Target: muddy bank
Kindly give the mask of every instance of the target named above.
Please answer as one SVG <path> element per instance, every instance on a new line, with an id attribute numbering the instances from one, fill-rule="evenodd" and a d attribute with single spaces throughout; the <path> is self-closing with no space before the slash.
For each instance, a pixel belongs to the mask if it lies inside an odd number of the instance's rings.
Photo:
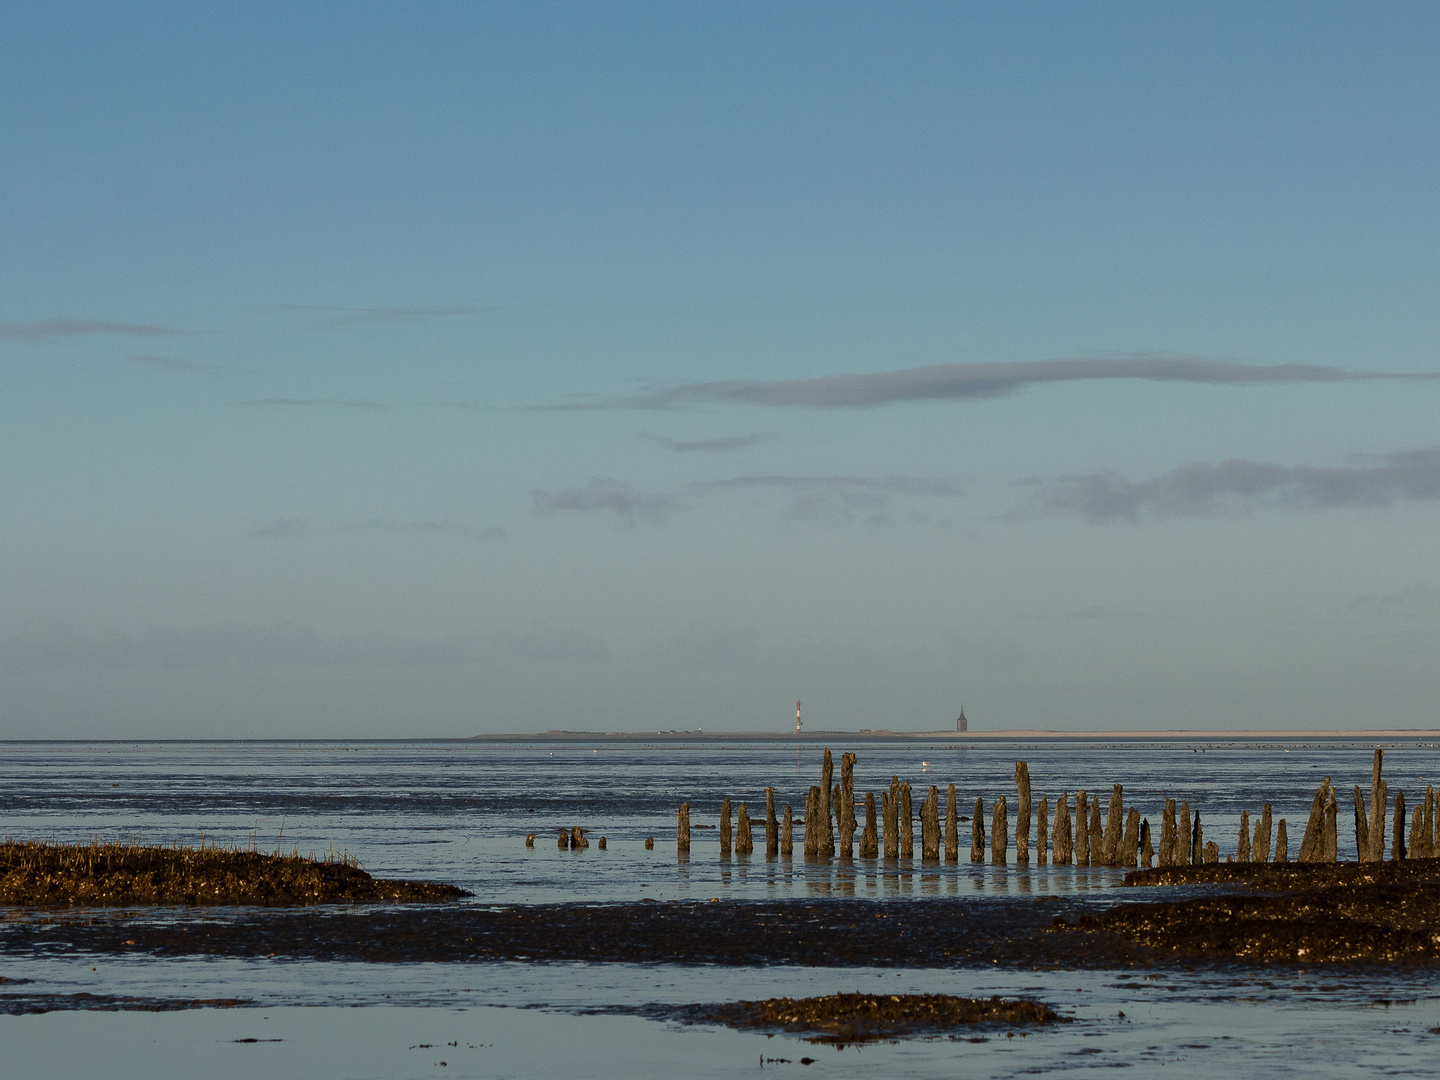
<path id="1" fill-rule="evenodd" d="M 469 894 L 450 885 L 376 879 L 347 859 L 320 859 L 217 848 L 164 847 L 114 844 L 68 845 L 7 841 L 0 844 L 0 905 L 21 905 L 41 907 L 163 905 L 207 905 L 293 906 L 336 903 L 433 902 L 459 898 Z"/>
<path id="2" fill-rule="evenodd" d="M 1122 904 L 1095 916 L 1081 917 L 1075 931 L 1119 936 L 1129 943 L 1171 957 L 1236 959 L 1247 961 L 1316 963 L 1344 961 L 1381 962 L 1440 960 L 1440 860 L 1427 859 L 1402 862 L 1354 864 L 1230 864 L 1164 868 L 1127 874 L 1126 884 L 1137 886 L 1215 884 L 1246 891 L 1178 901 Z"/>
<path id="3" fill-rule="evenodd" d="M 1070 1021 L 1042 1003 L 1023 999 L 967 998 L 938 994 L 875 995 L 855 993 L 842 993 L 820 997 L 771 999 L 682 1006 L 663 1010 L 665 1017 L 691 1023 L 720 1024 L 741 1030 L 785 1032 L 804 1035 L 809 1042 L 843 1044 L 910 1037 L 952 1034 L 958 1030 L 1046 1025 Z"/>

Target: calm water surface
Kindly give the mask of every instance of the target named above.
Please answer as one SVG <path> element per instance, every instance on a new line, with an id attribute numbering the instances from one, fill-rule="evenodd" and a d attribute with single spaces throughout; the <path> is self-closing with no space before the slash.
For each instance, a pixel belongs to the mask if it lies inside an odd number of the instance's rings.
<path id="1" fill-rule="evenodd" d="M 731 1076 L 767 1069 L 847 1075 L 1009 1075 L 1138 1067 L 1180 1077 L 1241 1068 L 1245 1075 L 1440 1075 L 1440 977 L 1430 969 L 1270 969 L 1130 971 L 907 970 L 606 964 L 391 964 L 219 958 L 163 960 L 5 948 L 4 926 L 45 916 L 19 911 L 0 926 L 0 1000 L 69 1004 L 39 1015 L 0 1016 L 5 1055 L 28 1075 L 396 1076 L 423 1075 Z M 798 809 L 819 773 L 820 748 L 746 744 L 499 745 L 462 743 L 20 744 L 0 744 L 0 830 L 14 837 L 235 843 L 267 850 L 349 851 L 374 874 L 445 880 L 474 892 L 470 904 L 817 898 L 888 904 L 920 896 L 956 898 L 956 918 L 972 903 L 1027 903 L 1044 896 L 1116 900 L 1118 871 L 1064 867 L 941 865 L 812 862 L 719 857 L 715 829 L 696 828 L 691 856 L 682 862 L 674 849 L 675 808 L 688 799 L 694 825 L 715 825 L 723 795 L 763 816 L 765 786 Z M 1028 743 L 959 747 L 898 742 L 831 747 L 857 751 L 856 791 L 880 791 L 897 774 L 917 790 L 955 783 L 965 815 L 979 797 L 1014 796 L 1013 763 L 1028 760 L 1035 799 L 1124 784 L 1125 798 L 1157 825 L 1163 797 L 1187 798 L 1224 854 L 1235 850 L 1240 813 L 1268 802 L 1289 822 L 1293 858 L 1315 786 L 1328 774 L 1341 790 L 1368 785 L 1373 746 L 1346 743 L 1049 745 Z M 838 1051 L 793 1039 L 680 1026 L 603 1009 L 879 988 L 972 994 L 1029 994 L 1053 1004 L 1077 1023 L 1015 1039 L 991 1033 L 981 1041 L 924 1040 Z M 1410 801 L 1440 774 L 1440 748 L 1410 741 L 1387 748 L 1385 778 Z M 255 1007 L 156 1013 L 75 1010 L 85 994 L 161 999 L 244 998 Z M 559 851 L 555 831 L 576 824 L 607 838 L 607 850 Z M 1354 833 L 1341 826 L 1341 857 L 1353 857 Z"/>

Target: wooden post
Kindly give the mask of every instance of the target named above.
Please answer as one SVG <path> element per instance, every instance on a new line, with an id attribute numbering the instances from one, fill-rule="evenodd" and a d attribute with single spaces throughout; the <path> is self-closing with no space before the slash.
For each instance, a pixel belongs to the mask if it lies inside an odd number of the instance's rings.
<path id="1" fill-rule="evenodd" d="M 1180 814 L 1177 824 L 1176 844 L 1174 865 L 1190 865 L 1192 861 L 1191 826 L 1191 819 L 1188 806 L 1188 800 L 1182 800 Z"/>
<path id="2" fill-rule="evenodd" d="M 922 862 L 938 862 L 940 855 L 940 843 L 941 835 L 939 815 L 939 803 L 938 788 L 931 784 L 920 811 L 922 843 L 921 848 Z"/>
<path id="3" fill-rule="evenodd" d="M 793 819 L 791 806 L 787 804 L 784 809 L 780 837 L 780 854 L 783 859 L 791 859 L 793 855 Z"/>
<path id="4" fill-rule="evenodd" d="M 831 752 L 827 747 L 824 752 L 818 810 L 819 818 L 816 836 L 816 854 L 827 859 L 835 855 L 835 841 L 832 816 L 833 761 Z"/>
<path id="5" fill-rule="evenodd" d="M 858 824 L 854 809 L 855 800 L 853 772 L 857 759 L 855 754 L 847 752 L 842 755 L 841 764 L 841 779 L 837 806 L 838 850 L 841 857 L 845 859 L 853 858 L 853 838 Z"/>
<path id="6" fill-rule="evenodd" d="M 909 782 L 902 782 L 900 788 L 900 858 L 914 858 L 914 827 L 911 797 L 911 788 Z"/>
<path id="7" fill-rule="evenodd" d="M 1357 861 L 1362 863 L 1370 861 L 1370 848 L 1368 822 L 1362 794 L 1359 785 L 1354 785 L 1355 817 L 1355 822 Z"/>
<path id="8" fill-rule="evenodd" d="M 1118 865 L 1133 869 L 1137 862 L 1140 839 L 1140 827 L 1141 819 L 1138 810 L 1132 806 L 1128 808 L 1126 814 L 1124 835 L 1119 848 Z"/>
<path id="9" fill-rule="evenodd" d="M 1194 822 L 1191 837 L 1191 865 L 1201 865 L 1204 861 L 1204 839 L 1200 813 L 1198 808 L 1194 815 Z"/>
<path id="10" fill-rule="evenodd" d="M 1151 838 L 1151 830 L 1148 819 L 1142 819 L 1140 830 L 1141 842 L 1140 858 L 1142 869 L 1148 869 L 1153 866 L 1155 853 Z"/>
<path id="11" fill-rule="evenodd" d="M 689 811 L 688 802 L 683 802 L 679 808 L 677 818 L 677 848 L 679 853 L 688 855 L 691 845 Z"/>
<path id="12" fill-rule="evenodd" d="M 812 785 L 808 790 L 806 802 L 803 855 L 807 858 L 817 857 L 819 849 L 818 820 L 820 797 L 818 786 Z"/>
<path id="13" fill-rule="evenodd" d="M 1393 843 L 1391 857 L 1392 861 L 1403 861 L 1406 856 L 1406 850 L 1404 836 L 1405 812 L 1405 804 L 1403 791 L 1396 793 L 1393 823 Z"/>
<path id="14" fill-rule="evenodd" d="M 732 850 L 731 835 L 731 803 L 727 796 L 722 802 L 719 825 L 719 833 L 720 853 L 723 857 L 730 855 Z"/>
<path id="15" fill-rule="evenodd" d="M 1176 832 L 1175 814 L 1176 808 L 1173 798 L 1165 797 L 1158 853 L 1160 867 L 1166 867 L 1174 865 L 1174 844 Z"/>
<path id="16" fill-rule="evenodd" d="M 899 779 L 893 775 L 888 791 L 884 793 L 883 822 L 884 857 L 888 859 L 899 858 Z"/>
<path id="17" fill-rule="evenodd" d="M 1284 863 L 1288 861 L 1288 841 L 1286 820 L 1282 818 L 1278 821 L 1275 852 L 1273 862 L 1278 863 Z"/>
<path id="18" fill-rule="evenodd" d="M 765 788 L 766 796 L 766 856 L 773 857 L 778 853 L 779 841 L 779 829 L 775 811 L 774 787 Z"/>
<path id="19" fill-rule="evenodd" d="M 1251 851 L 1249 818 L 1248 811 L 1242 810 L 1239 831 L 1239 839 L 1236 858 L 1238 863 L 1251 863 Z"/>
<path id="20" fill-rule="evenodd" d="M 1383 751 L 1377 748 L 1374 754 L 1370 799 L 1368 831 L 1369 848 L 1367 862 L 1384 862 L 1385 848 L 1384 839 L 1386 812 L 1388 804 L 1388 793 L 1387 786 L 1381 776 L 1383 763 Z"/>
<path id="21" fill-rule="evenodd" d="M 1076 852 L 1075 865 L 1080 866 L 1089 866 L 1091 861 L 1088 818 L 1088 793 L 1082 789 L 1077 792 L 1076 803 L 1075 828 L 1076 838 Z"/>
<path id="22" fill-rule="evenodd" d="M 1424 817 L 1421 807 L 1417 805 L 1414 809 L 1411 822 L 1410 841 L 1408 852 L 1408 858 L 1417 858 L 1424 857 L 1420 854 L 1424 841 L 1423 829 Z"/>
<path id="23" fill-rule="evenodd" d="M 1018 794 L 1015 839 L 1017 851 L 1017 865 L 1027 865 L 1029 861 L 1029 842 L 1031 810 L 1031 787 L 1028 772 L 1028 764 L 1023 761 L 1016 761 L 1014 777 Z"/>
<path id="24" fill-rule="evenodd" d="M 1069 865 L 1072 857 L 1072 836 L 1068 798 L 1068 792 L 1064 792 L 1055 807 L 1054 827 L 1054 864 L 1059 865 Z"/>
<path id="25" fill-rule="evenodd" d="M 1300 846 L 1298 862 L 1320 861 L 1323 856 L 1325 825 L 1325 813 L 1330 781 L 1327 776 L 1319 787 L 1313 799 L 1309 819 Z"/>
<path id="26" fill-rule="evenodd" d="M 985 843 L 983 799 L 977 797 L 972 818 L 971 863 L 983 863 Z"/>
<path id="27" fill-rule="evenodd" d="M 946 813 L 945 822 L 945 857 L 947 862 L 958 862 L 959 841 L 958 832 L 958 816 L 955 786 L 952 782 L 947 789 Z"/>
<path id="28" fill-rule="evenodd" d="M 589 843 L 585 836 L 586 830 L 578 826 L 574 826 L 571 832 L 571 849 L 584 849 L 589 847 Z"/>
<path id="29" fill-rule="evenodd" d="M 1428 786 L 1426 794 L 1423 819 L 1421 857 L 1434 857 L 1436 853 L 1436 792 L 1433 786 Z"/>
<path id="30" fill-rule="evenodd" d="M 1338 808 L 1336 799 L 1332 788 L 1325 812 L 1324 848 L 1322 857 L 1324 862 L 1331 863 L 1337 862 L 1338 852 L 1337 822 Z"/>
<path id="31" fill-rule="evenodd" d="M 1263 807 L 1260 819 L 1256 824 L 1254 842 L 1252 846 L 1252 860 L 1262 863 L 1270 862 L 1270 854 L 1272 827 L 1272 804 L 1266 803 Z"/>
<path id="32" fill-rule="evenodd" d="M 559 834 L 558 847 L 561 850 L 568 850 L 570 846 L 570 831 L 566 828 L 562 828 L 558 830 Z"/>
<path id="33" fill-rule="evenodd" d="M 1049 814 L 1048 797 L 1042 796 L 1038 805 L 1037 820 L 1037 864 L 1046 865 L 1049 858 L 1048 818 Z"/>
<path id="34" fill-rule="evenodd" d="M 993 805 L 990 843 L 991 847 L 991 864 L 996 865 L 1005 865 L 1008 860 L 1008 827 L 1006 798 L 1002 795 Z"/>
<path id="35" fill-rule="evenodd" d="M 1219 854 L 1218 845 L 1213 841 L 1209 841 L 1205 843 L 1203 851 L 1203 861 L 1207 864 L 1219 863 Z"/>
<path id="36" fill-rule="evenodd" d="M 859 857 L 875 859 L 879 854 L 874 796 L 872 792 L 866 792 L 866 822 L 860 845 Z"/>
<path id="37" fill-rule="evenodd" d="M 735 850 L 737 855 L 749 855 L 753 853 L 753 842 L 750 822 L 745 804 L 741 803 L 738 810 L 738 821 Z"/>
<path id="38" fill-rule="evenodd" d="M 1121 784 L 1113 785 L 1102 841 L 1103 851 L 1102 865 L 1112 866 L 1121 864 L 1121 845 L 1123 840 L 1124 814 Z"/>
<path id="39" fill-rule="evenodd" d="M 1091 865 L 1107 865 L 1104 855 L 1103 833 L 1101 823 L 1100 801 L 1098 796 L 1091 801 L 1090 812 L 1089 838 L 1091 857 Z"/>

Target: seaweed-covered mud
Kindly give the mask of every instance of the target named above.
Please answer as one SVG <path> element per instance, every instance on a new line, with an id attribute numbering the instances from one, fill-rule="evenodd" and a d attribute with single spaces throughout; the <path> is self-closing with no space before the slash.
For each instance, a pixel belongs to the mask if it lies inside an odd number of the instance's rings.
<path id="1" fill-rule="evenodd" d="M 960 997 L 944 994 L 910 994 L 888 995 L 842 993 L 804 998 L 774 998 L 755 1001 L 664 1007 L 662 1016 L 690 1023 L 719 1024 L 742 1030 L 787 1032 L 804 1036 L 807 1041 L 840 1045 L 921 1036 L 937 1036 L 983 1028 L 1031 1027 L 1071 1022 L 1043 1003 L 1026 999 Z"/>
<path id="2" fill-rule="evenodd" d="M 1440 859 L 1425 859 L 1400 862 L 1334 864 L 1228 864 L 1161 868 L 1127 874 L 1127 886 L 1210 885 L 1227 886 L 1227 893 L 1175 901 L 1121 904 L 1096 916 L 1081 916 L 1077 929 L 1114 935 L 1161 956 L 1271 962 L 1418 962 L 1440 960 Z"/>
<path id="3" fill-rule="evenodd" d="M 105 844 L 75 845 L 6 841 L 0 844 L 0 904 L 40 907 L 159 905 L 204 905 L 297 906 L 334 903 L 431 902 L 456 899 L 469 894 L 447 884 L 376 879 L 346 857 L 320 859 L 223 848 Z"/>

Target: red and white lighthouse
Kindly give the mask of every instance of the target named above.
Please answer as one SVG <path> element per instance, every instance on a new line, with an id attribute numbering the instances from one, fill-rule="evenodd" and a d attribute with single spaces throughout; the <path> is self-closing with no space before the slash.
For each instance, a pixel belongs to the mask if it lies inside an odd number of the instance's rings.
<path id="1" fill-rule="evenodd" d="M 802 731 L 801 708 L 801 703 L 798 699 L 796 705 L 795 730 L 798 736 Z"/>

